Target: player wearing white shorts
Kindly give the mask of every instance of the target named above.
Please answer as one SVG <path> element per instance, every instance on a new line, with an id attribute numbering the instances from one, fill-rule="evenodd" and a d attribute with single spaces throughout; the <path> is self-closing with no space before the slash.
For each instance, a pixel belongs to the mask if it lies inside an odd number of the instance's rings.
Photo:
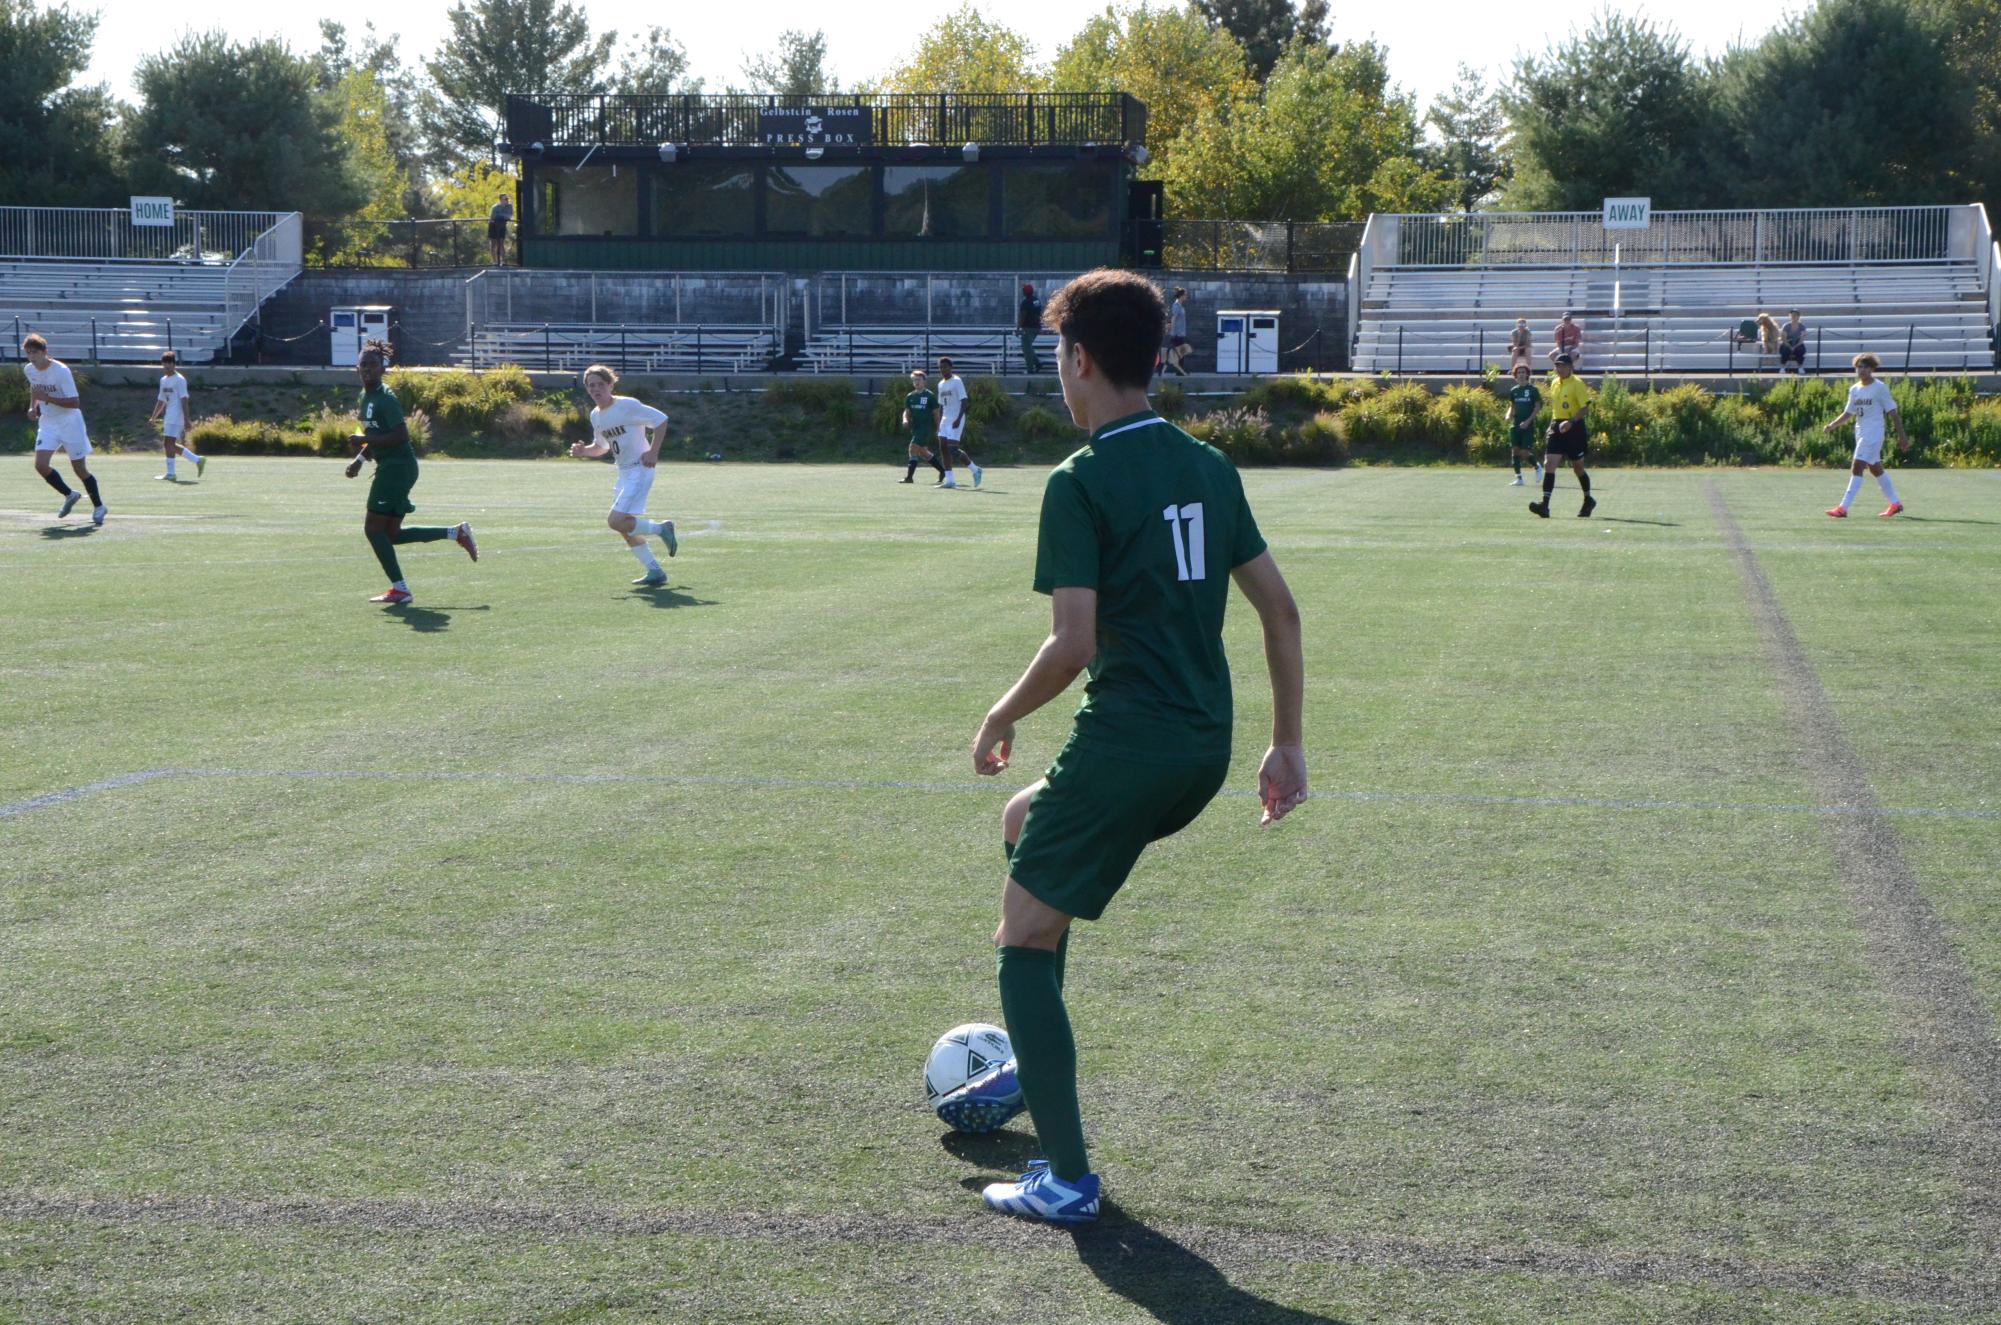
<path id="1" fill-rule="evenodd" d="M 573 444 L 570 454 L 580 459 L 613 455 L 618 470 L 612 505 L 606 517 L 607 526 L 620 535 L 646 572 L 632 583 L 644 587 L 657 587 L 667 584 L 666 573 L 646 543 L 645 535 L 658 534 L 673 558 L 678 547 L 673 520 L 646 519 L 646 507 L 655 476 L 658 454 L 665 436 L 668 415 L 640 401 L 612 393 L 618 377 L 612 368 L 598 363 L 585 370 L 584 387 L 594 406 L 589 412 L 592 440 Z"/>
<path id="2" fill-rule="evenodd" d="M 37 473 L 64 498 L 57 519 L 66 517 L 81 498 L 52 467 L 53 453 L 60 448 L 67 453 L 72 469 L 93 500 L 93 523 L 102 526 L 107 512 L 96 478 L 89 471 L 86 460 L 92 450 L 80 406 L 81 402 L 73 375 L 65 364 L 50 357 L 45 339 L 37 333 L 23 339 L 24 371 L 30 390 L 29 416 L 38 422 L 34 462 Z"/>
<path id="3" fill-rule="evenodd" d="M 958 464 L 966 464 L 971 471 L 974 489 L 980 488 L 983 472 L 961 445 L 967 419 L 968 393 L 965 380 L 955 375 L 952 360 L 948 357 L 939 357 L 940 378 L 936 391 L 939 402 L 938 445 L 938 459 L 945 472 L 935 487 L 956 488 L 952 468 Z"/>
<path id="4" fill-rule="evenodd" d="M 1889 505 L 1879 515 L 1892 518 L 1904 509 L 1881 461 L 1887 423 L 1894 421 L 1899 449 L 1906 451 L 1911 446 L 1887 384 L 1874 376 L 1880 364 L 1876 356 L 1866 352 L 1853 357 L 1857 381 L 1848 391 L 1845 412 L 1824 426 L 1824 433 L 1831 433 L 1843 423 L 1853 420 L 1855 441 L 1849 482 L 1839 504 L 1825 512 L 1829 517 L 1844 518 L 1861 488 L 1865 471 L 1874 475 Z"/>
<path id="5" fill-rule="evenodd" d="M 206 459 L 185 444 L 188 419 L 189 389 L 186 378 L 178 372 L 176 354 L 170 350 L 161 355 L 162 374 L 157 400 L 149 421 L 159 421 L 162 426 L 165 473 L 155 477 L 165 481 L 176 481 L 176 457 L 182 455 L 196 464 L 198 476 L 205 471 Z"/>

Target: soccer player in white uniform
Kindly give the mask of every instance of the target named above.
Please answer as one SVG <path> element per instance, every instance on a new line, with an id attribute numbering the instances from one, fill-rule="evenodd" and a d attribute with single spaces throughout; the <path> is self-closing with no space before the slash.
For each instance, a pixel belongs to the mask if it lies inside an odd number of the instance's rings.
<path id="1" fill-rule="evenodd" d="M 23 339 L 24 371 L 30 390 L 29 417 L 38 421 L 34 458 L 35 469 L 64 499 L 57 518 L 65 518 L 81 498 L 52 467 L 53 454 L 58 448 L 67 452 L 71 467 L 93 500 L 93 523 L 102 526 L 107 512 L 95 476 L 90 473 L 85 459 L 92 451 L 80 407 L 81 401 L 72 373 L 67 366 L 49 355 L 46 340 L 37 333 Z"/>
<path id="2" fill-rule="evenodd" d="M 1843 423 L 1853 420 L 1855 441 L 1849 482 L 1840 503 L 1824 513 L 1832 518 L 1844 518 L 1861 488 L 1865 471 L 1874 475 L 1889 505 L 1879 515 L 1884 518 L 1894 517 L 1904 509 L 1882 462 L 1887 420 L 1895 423 L 1899 450 L 1908 451 L 1910 444 L 1888 385 L 1873 375 L 1881 364 L 1875 355 L 1866 352 L 1856 355 L 1852 361 L 1857 380 L 1849 389 L 1844 413 L 1824 426 L 1824 433 L 1831 433 Z"/>
<path id="3" fill-rule="evenodd" d="M 967 417 L 968 393 L 964 379 L 955 375 L 952 360 L 948 357 L 939 357 L 940 380 L 936 389 L 940 410 L 937 436 L 939 460 L 945 472 L 936 487 L 953 488 L 957 487 L 952 471 L 954 465 L 963 463 L 970 468 L 975 489 L 980 488 L 983 472 L 961 445 Z"/>
<path id="4" fill-rule="evenodd" d="M 658 534 L 672 558 L 678 550 L 674 521 L 646 519 L 646 505 L 654 481 L 659 450 L 664 440 L 668 415 L 642 402 L 612 393 L 618 377 L 612 368 L 598 363 L 585 370 L 584 387 L 594 406 L 589 413 L 592 441 L 572 444 L 571 455 L 580 459 L 614 455 L 618 471 L 612 506 L 605 519 L 609 528 L 620 534 L 646 573 L 632 583 L 646 588 L 666 585 L 667 575 L 646 542 L 645 535 Z"/>
<path id="5" fill-rule="evenodd" d="M 165 481 L 177 481 L 175 471 L 177 455 L 184 455 L 196 464 L 198 477 L 205 469 L 206 459 L 185 445 L 189 396 L 187 379 L 178 372 L 176 353 L 170 350 L 161 355 L 162 375 L 156 404 L 149 421 L 159 420 L 162 424 L 165 473 L 156 477 Z"/>

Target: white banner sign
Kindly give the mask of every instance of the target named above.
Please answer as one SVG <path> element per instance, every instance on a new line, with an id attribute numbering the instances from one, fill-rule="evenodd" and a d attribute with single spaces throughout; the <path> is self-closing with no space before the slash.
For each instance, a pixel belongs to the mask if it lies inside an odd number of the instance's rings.
<path id="1" fill-rule="evenodd" d="M 1603 200 L 1603 228 L 1608 230 L 1621 229 L 1647 229 L 1650 225 L 1650 197 L 1608 197 Z"/>
<path id="2" fill-rule="evenodd" d="M 131 223 L 135 226 L 170 227 L 174 224 L 173 201 L 171 197 L 153 197 L 131 196 L 130 201 Z"/>

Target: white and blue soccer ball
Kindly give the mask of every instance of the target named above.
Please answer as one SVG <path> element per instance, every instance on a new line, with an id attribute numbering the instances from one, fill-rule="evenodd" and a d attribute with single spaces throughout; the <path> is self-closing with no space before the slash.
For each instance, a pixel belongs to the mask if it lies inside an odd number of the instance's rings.
<path id="1" fill-rule="evenodd" d="M 924 1086 L 927 1105 L 935 1109 L 941 1099 L 991 1067 L 1004 1062 L 1012 1056 L 1011 1042 L 1005 1030 L 987 1023 L 967 1023 L 953 1028 L 939 1038 L 930 1051 L 924 1070 Z"/>

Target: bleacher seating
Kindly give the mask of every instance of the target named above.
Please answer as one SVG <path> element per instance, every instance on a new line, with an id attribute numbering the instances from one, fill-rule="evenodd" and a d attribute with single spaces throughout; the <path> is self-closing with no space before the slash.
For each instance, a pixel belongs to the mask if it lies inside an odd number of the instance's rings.
<path id="1" fill-rule="evenodd" d="M 1972 262 L 1650 266 L 1561 268 L 1495 266 L 1458 268 L 1379 267 L 1372 272 L 1359 314 L 1354 363 L 1358 371 L 1478 373 L 1487 363 L 1507 368 L 1507 338 L 1517 317 L 1527 317 L 1534 337 L 1534 367 L 1545 369 L 1553 324 L 1568 309 L 1582 330 L 1586 373 L 1726 372 L 1776 368 L 1776 357 L 1760 355 L 1756 346 L 1731 345 L 1731 330 L 1745 317 L 1768 311 L 1781 321 L 1796 307 L 1807 325 L 1808 371 L 1844 372 L 1852 355 L 1865 349 L 1878 353 L 1888 370 L 1992 371 L 1996 361 L 1980 272 Z"/>
<path id="2" fill-rule="evenodd" d="M 229 268 L 221 264 L 82 259 L 61 260 L 0 258 L 0 315 L 8 320 L 8 330 L 37 331 L 47 337 L 60 358 L 122 362 L 149 361 L 171 347 L 185 363 L 211 361 L 236 329 L 229 325 L 225 289 Z"/>
<path id="3" fill-rule="evenodd" d="M 506 362 L 545 370 L 577 370 L 604 361 L 625 371 L 748 372 L 765 371 L 782 350 L 775 328 L 755 325 L 679 325 L 615 326 L 593 323 L 483 323 L 454 355 L 455 362 L 485 368 Z"/>
<path id="4" fill-rule="evenodd" d="M 823 326 L 808 337 L 798 366 L 805 372 L 842 374 L 883 373 L 903 374 L 921 366 L 929 370 L 941 356 L 953 359 L 955 369 L 963 373 L 998 374 L 1024 371 L 1018 336 L 1010 326 Z M 1046 334 L 1036 338 L 1037 351 L 1045 371 L 1054 371 L 1055 336 Z"/>

